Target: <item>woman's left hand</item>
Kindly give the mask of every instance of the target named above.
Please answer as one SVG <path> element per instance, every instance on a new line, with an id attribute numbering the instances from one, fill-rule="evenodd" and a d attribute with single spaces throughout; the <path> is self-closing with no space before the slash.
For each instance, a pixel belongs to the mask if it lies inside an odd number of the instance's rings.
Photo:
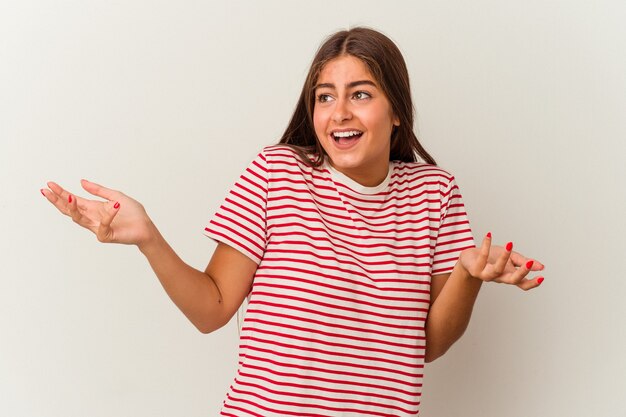
<path id="1" fill-rule="evenodd" d="M 497 246 L 491 246 L 491 234 L 489 233 L 485 237 L 480 248 L 467 249 L 462 252 L 459 259 L 459 263 L 471 276 L 484 281 L 494 281 L 500 283 L 515 285 L 524 290 L 529 290 L 535 288 L 541 284 L 543 277 L 539 277 L 531 279 L 526 278 L 529 272 L 534 271 L 540 271 L 544 269 L 544 265 L 538 261 L 530 258 L 527 258 L 520 254 L 512 251 L 512 244 L 510 241 L 505 247 Z"/>

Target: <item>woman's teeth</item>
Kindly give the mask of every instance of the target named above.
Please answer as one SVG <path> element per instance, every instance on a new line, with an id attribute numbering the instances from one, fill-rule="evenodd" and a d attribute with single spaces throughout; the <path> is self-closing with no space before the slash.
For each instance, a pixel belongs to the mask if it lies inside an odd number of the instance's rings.
<path id="1" fill-rule="evenodd" d="M 361 136 L 363 132 L 357 131 L 345 131 L 343 132 L 336 132 L 332 133 L 332 135 L 335 140 L 335 141 L 339 141 L 341 139 L 350 139 L 357 138 Z"/>

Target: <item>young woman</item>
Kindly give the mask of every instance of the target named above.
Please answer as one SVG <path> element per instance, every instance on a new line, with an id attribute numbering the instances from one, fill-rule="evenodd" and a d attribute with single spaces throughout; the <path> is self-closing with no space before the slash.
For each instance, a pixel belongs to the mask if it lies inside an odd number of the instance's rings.
<path id="1" fill-rule="evenodd" d="M 206 334 L 227 324 L 247 296 L 249 301 L 241 333 L 239 369 L 222 408 L 222 416 L 411 416 L 418 415 L 424 364 L 444 354 L 466 329 L 482 281 L 506 283 L 527 290 L 537 287 L 544 278 L 527 279 L 528 272 L 543 270 L 543 264 L 512 251 L 512 242 L 503 247 L 491 246 L 491 234 L 485 235 L 479 248 L 475 246 L 458 187 L 450 173 L 438 168 L 413 133 L 413 110 L 407 70 L 401 54 L 392 41 L 374 29 L 356 28 L 334 34 L 322 45 L 314 59 L 293 116 L 279 144 L 263 149 L 236 183 L 204 231 L 219 243 L 204 273 L 184 263 L 162 237 L 140 203 L 121 193 L 84 180 L 82 187 L 105 202 L 79 198 L 52 182 L 41 192 L 62 213 L 96 234 L 98 241 L 135 244 L 147 258 L 169 296 L 197 328 Z"/>

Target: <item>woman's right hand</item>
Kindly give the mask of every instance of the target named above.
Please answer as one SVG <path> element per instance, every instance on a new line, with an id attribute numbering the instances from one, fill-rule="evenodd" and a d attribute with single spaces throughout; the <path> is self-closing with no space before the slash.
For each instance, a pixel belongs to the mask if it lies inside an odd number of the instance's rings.
<path id="1" fill-rule="evenodd" d="M 147 243 L 158 233 L 142 205 L 138 202 L 122 193 L 85 180 L 81 180 L 82 187 L 91 194 L 102 198 L 108 201 L 100 201 L 85 199 L 70 193 L 54 182 L 47 182 L 49 189 L 41 189 L 42 194 L 63 214 L 72 218 L 75 223 L 93 232 L 100 242 L 111 243 L 133 244 L 140 246 Z"/>

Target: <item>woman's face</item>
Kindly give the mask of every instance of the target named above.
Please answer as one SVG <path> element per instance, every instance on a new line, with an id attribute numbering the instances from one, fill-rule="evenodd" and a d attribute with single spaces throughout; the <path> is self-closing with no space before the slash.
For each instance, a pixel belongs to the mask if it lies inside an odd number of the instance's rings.
<path id="1" fill-rule="evenodd" d="M 328 62 L 321 70 L 315 90 L 316 99 L 313 114 L 315 134 L 329 157 L 331 165 L 336 169 L 364 186 L 377 186 L 387 177 L 390 152 L 390 141 L 393 125 L 399 126 L 399 120 L 393 113 L 390 103 L 364 63 L 356 57 L 348 55 L 336 58 Z"/>

